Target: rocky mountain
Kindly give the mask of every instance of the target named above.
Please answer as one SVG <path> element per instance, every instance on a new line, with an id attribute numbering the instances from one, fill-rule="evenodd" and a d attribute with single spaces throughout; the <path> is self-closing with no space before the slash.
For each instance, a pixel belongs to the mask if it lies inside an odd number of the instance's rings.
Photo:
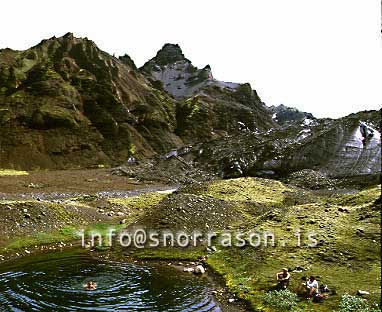
<path id="1" fill-rule="evenodd" d="M 270 117 L 269 113 L 257 94 L 248 83 L 242 84 L 218 81 L 213 76 L 209 64 L 201 69 L 196 68 L 183 54 L 179 46 L 172 44 L 165 44 L 156 56 L 143 65 L 141 71 L 158 89 L 164 90 L 178 100 L 177 111 L 177 134 L 187 143 L 202 141 L 206 138 L 211 139 L 223 137 L 231 133 L 238 133 L 241 129 L 260 130 L 265 130 L 275 126 L 275 124 Z"/>
<path id="2" fill-rule="evenodd" d="M 249 175 L 258 176 L 285 177 L 292 173 L 308 169 L 330 178 L 379 176 L 381 159 L 380 112 L 373 111 L 354 114 L 337 120 L 315 118 L 310 114 L 283 105 L 267 108 L 249 84 L 242 84 L 222 82 L 215 79 L 208 65 L 201 69 L 196 68 L 184 55 L 178 45 L 165 44 L 154 57 L 138 69 L 131 58 L 127 55 L 117 58 L 102 51 L 92 41 L 85 38 L 76 38 L 70 32 L 62 37 L 45 40 L 26 51 L 0 50 L 0 167 L 24 169 L 84 167 L 134 162 L 134 167 L 123 172 L 131 172 L 143 164 L 142 174 L 152 177 L 153 164 L 158 160 L 169 174 L 181 175 L 194 169 L 195 176 L 211 176 L 235 177 Z M 171 160 L 177 156 L 176 164 L 164 164 L 167 160 Z"/>
<path id="3" fill-rule="evenodd" d="M 90 40 L 76 38 L 70 33 L 60 38 L 51 38 L 26 51 L 15 51 L 7 49 L 0 51 L 0 96 L 1 166 L 13 166 L 25 168 L 57 168 L 76 165 L 84 166 L 109 163 L 115 160 L 126 159 L 138 150 L 144 155 L 151 155 L 182 144 L 180 139 L 173 134 L 176 126 L 175 103 L 169 96 L 151 87 L 145 78 L 136 70 L 135 65 L 124 57 L 117 59 L 102 51 Z"/>
<path id="4" fill-rule="evenodd" d="M 176 98 L 181 98 L 193 96 L 202 93 L 204 89 L 209 86 L 213 86 L 223 88 L 233 91 L 237 89 L 240 85 L 240 84 L 219 81 L 213 78 L 212 72 L 210 66 L 208 65 L 201 69 L 196 68 L 184 55 L 179 45 L 166 43 L 154 58 L 145 63 L 141 69 L 144 73 L 154 81 L 160 82 L 164 89 L 165 90 Z"/>
<path id="5" fill-rule="evenodd" d="M 156 62 L 161 66 L 173 66 L 178 60 L 191 64 L 180 52 L 180 48 L 173 45 L 166 45 L 155 58 L 145 65 L 141 73 L 128 55 L 116 58 L 102 51 L 90 40 L 75 37 L 69 33 L 62 37 L 44 40 L 39 44 L 25 51 L 15 51 L 7 48 L 0 51 L 0 166 L 26 169 L 39 168 L 59 168 L 105 164 L 117 164 L 125 161 L 131 157 L 145 157 L 163 153 L 188 143 L 203 141 L 237 132 L 242 126 L 264 130 L 274 126 L 273 122 L 255 92 L 247 85 L 241 85 L 234 89 L 224 90 L 215 90 L 215 86 L 205 85 L 206 93 L 179 100 L 158 86 L 153 79 L 147 79 L 149 69 Z M 207 70 L 194 70 L 202 78 Z"/>

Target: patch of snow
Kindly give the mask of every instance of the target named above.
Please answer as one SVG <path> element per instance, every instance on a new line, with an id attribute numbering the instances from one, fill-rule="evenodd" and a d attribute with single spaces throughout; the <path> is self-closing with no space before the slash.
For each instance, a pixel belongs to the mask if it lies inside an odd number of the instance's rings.
<path id="1" fill-rule="evenodd" d="M 357 127 L 357 128 L 353 134 L 351 139 L 346 146 L 346 147 L 350 147 L 361 148 L 363 144 L 362 142 L 363 140 L 364 139 L 359 127 Z"/>
<path id="2" fill-rule="evenodd" d="M 240 85 L 241 84 L 230 82 L 226 82 L 222 81 L 214 80 L 214 84 L 220 87 L 225 88 L 231 89 L 233 90 L 237 89 Z"/>
<path id="3" fill-rule="evenodd" d="M 249 128 L 242 122 L 238 121 L 239 128 L 240 130 L 244 130 L 249 131 Z"/>
<path id="4" fill-rule="evenodd" d="M 168 153 L 164 155 L 160 156 L 163 159 L 169 159 L 169 158 L 178 156 L 178 152 L 177 150 L 173 150 Z"/>
<path id="5" fill-rule="evenodd" d="M 374 147 L 381 144 L 381 133 L 370 125 L 368 123 L 360 121 L 360 125 L 362 124 L 366 126 L 368 129 L 372 130 L 372 135 L 368 140 L 368 141 L 367 145 L 370 147 Z M 353 134 L 353 143 L 357 142 L 357 147 L 363 146 L 362 140 L 363 142 L 364 138 L 360 127 L 357 127 L 356 131 Z"/>
<path id="6" fill-rule="evenodd" d="M 196 84 L 187 84 L 188 80 L 193 77 L 197 77 L 198 73 L 202 70 L 199 70 L 193 73 L 189 73 L 188 70 L 190 63 L 187 61 L 181 60 L 183 61 L 178 61 L 173 64 L 169 64 L 161 67 L 157 65 L 155 65 L 154 69 L 151 73 L 152 78 L 162 82 L 165 90 L 174 96 L 179 98 L 184 97 L 188 97 L 198 93 L 204 87 L 209 85 L 216 86 L 227 89 L 234 90 L 238 88 L 241 85 L 237 83 L 219 81 L 213 78 L 211 71 L 208 77 L 206 80 Z"/>
<path id="7" fill-rule="evenodd" d="M 161 194 L 170 194 L 176 191 L 177 189 L 178 188 L 174 188 L 172 189 L 164 190 L 156 191 L 156 193 Z"/>
<path id="8" fill-rule="evenodd" d="M 311 134 L 311 130 L 309 129 L 302 129 L 297 136 L 296 141 L 297 139 L 297 142 L 302 140 L 310 136 Z"/>
<path id="9" fill-rule="evenodd" d="M 317 125 L 317 121 L 313 119 L 309 118 L 305 118 L 302 123 L 301 125 L 304 126 L 313 126 Z"/>

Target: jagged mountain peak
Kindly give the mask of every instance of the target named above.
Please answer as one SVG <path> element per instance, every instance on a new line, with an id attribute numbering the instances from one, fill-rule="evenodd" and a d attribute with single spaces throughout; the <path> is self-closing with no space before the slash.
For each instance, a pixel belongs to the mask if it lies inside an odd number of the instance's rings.
<path id="1" fill-rule="evenodd" d="M 76 37 L 70 32 L 60 37 L 53 37 L 43 40 L 38 44 L 27 50 L 23 51 L 14 51 L 12 50 L 8 53 L 0 53 L 0 73 L 3 72 L 3 76 L 8 76 L 8 71 L 15 71 L 16 73 L 11 85 L 17 86 L 28 76 L 37 69 L 49 68 L 61 75 L 63 79 L 70 80 L 73 76 L 78 74 L 103 80 L 110 81 L 119 77 L 125 72 L 136 71 L 137 69 L 134 63 L 128 55 L 117 58 L 103 51 L 91 40 L 86 37 L 84 38 Z M 135 78 L 144 81 L 143 76 L 136 73 Z"/>
<path id="2" fill-rule="evenodd" d="M 122 55 L 124 56 L 119 56 L 119 60 L 126 65 L 132 69 L 137 70 L 137 68 L 134 62 L 131 57 L 127 54 Z"/>
<path id="3" fill-rule="evenodd" d="M 177 44 L 166 43 L 157 53 L 157 54 L 154 58 L 154 59 L 157 64 L 162 66 L 177 62 L 178 61 L 185 61 L 186 59 L 179 45 Z"/>
<path id="4" fill-rule="evenodd" d="M 33 47 L 34 48 L 39 48 L 47 46 L 52 47 L 52 45 L 56 45 L 63 46 L 69 48 L 74 45 L 79 44 L 88 45 L 86 46 L 91 46 L 98 49 L 97 45 L 91 40 L 90 41 L 87 37 L 81 38 L 83 37 L 76 37 L 73 33 L 69 32 L 64 35 L 60 37 L 53 36 L 52 38 L 42 40 L 40 43 Z"/>
<path id="5" fill-rule="evenodd" d="M 185 67 L 193 67 L 190 60 L 185 57 L 179 45 L 178 44 L 166 43 L 156 54 L 156 56 L 151 59 L 144 64 L 141 68 L 142 72 L 148 74 L 149 76 L 151 72 L 155 71 L 159 71 L 168 66 L 172 66 L 181 63 Z"/>
<path id="6" fill-rule="evenodd" d="M 176 98 L 183 98 L 192 96 L 203 93 L 208 87 L 213 86 L 228 90 L 234 91 L 241 85 L 237 83 L 225 82 L 216 80 L 213 76 L 211 68 L 209 64 L 200 69 L 194 66 L 190 60 L 185 57 L 179 45 L 167 43 L 157 52 L 156 56 L 144 64 L 141 68 L 142 73 L 156 84 L 161 83 L 164 90 Z"/>
<path id="7" fill-rule="evenodd" d="M 73 39 L 74 38 L 74 34 L 71 32 L 66 33 L 63 37 L 64 38 L 69 38 Z"/>

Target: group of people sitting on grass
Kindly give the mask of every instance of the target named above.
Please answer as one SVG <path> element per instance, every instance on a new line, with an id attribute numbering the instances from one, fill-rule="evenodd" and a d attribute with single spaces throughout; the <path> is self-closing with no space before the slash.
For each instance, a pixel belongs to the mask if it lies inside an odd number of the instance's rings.
<path id="1" fill-rule="evenodd" d="M 308 300 L 312 299 L 315 302 L 320 302 L 323 300 L 323 296 L 320 294 L 318 282 L 314 276 L 310 276 L 308 280 L 306 277 L 302 277 L 302 281 L 297 291 L 299 295 L 305 296 Z M 289 285 L 290 280 L 291 276 L 287 268 L 283 268 L 282 271 L 276 274 L 277 282 L 277 289 L 281 290 L 286 289 Z M 328 290 L 326 286 L 324 286 L 324 289 Z"/>

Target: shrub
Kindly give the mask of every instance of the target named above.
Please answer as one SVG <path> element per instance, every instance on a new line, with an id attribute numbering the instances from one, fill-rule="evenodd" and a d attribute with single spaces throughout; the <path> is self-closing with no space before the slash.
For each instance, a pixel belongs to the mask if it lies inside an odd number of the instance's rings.
<path id="1" fill-rule="evenodd" d="M 277 311 L 289 311 L 293 309 L 297 304 L 298 299 L 296 294 L 293 293 L 288 290 L 282 290 L 278 291 L 274 290 L 276 291 L 271 291 L 266 293 L 263 298 L 264 303 L 269 306 L 273 308 L 277 308 Z"/>
<path id="2" fill-rule="evenodd" d="M 344 294 L 346 295 L 343 295 L 341 301 L 339 305 L 339 310 L 335 311 L 338 312 L 381 312 L 381 310 L 376 303 L 372 306 L 370 306 L 366 300 L 362 298 L 354 296 L 348 294 Z"/>

